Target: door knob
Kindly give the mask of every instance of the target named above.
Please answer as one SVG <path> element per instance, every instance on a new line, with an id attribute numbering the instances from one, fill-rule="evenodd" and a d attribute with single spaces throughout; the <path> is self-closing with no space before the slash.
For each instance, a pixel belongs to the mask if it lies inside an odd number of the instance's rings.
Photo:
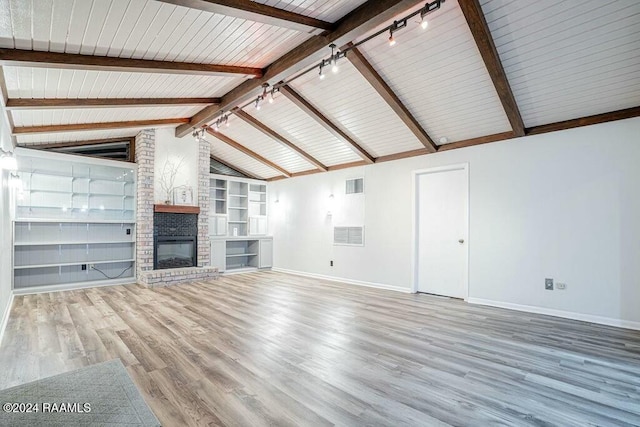
<path id="1" fill-rule="evenodd" d="M 465 243 L 464 242 L 464 239 L 460 239 L 457 241 L 461 244 Z"/>

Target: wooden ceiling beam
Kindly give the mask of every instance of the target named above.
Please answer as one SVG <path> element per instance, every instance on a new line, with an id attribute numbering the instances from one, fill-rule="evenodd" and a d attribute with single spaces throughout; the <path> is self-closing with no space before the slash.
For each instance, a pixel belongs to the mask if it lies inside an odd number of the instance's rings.
<path id="1" fill-rule="evenodd" d="M 145 120 L 133 121 L 107 122 L 70 124 L 35 126 L 14 127 L 13 132 L 14 135 L 29 134 L 57 133 L 65 132 L 84 131 L 104 130 L 126 128 L 148 128 L 188 123 L 189 118 L 172 118 L 168 119 Z"/>
<path id="2" fill-rule="evenodd" d="M 243 82 L 223 96 L 220 104 L 206 107 L 192 117 L 190 123 L 179 126 L 176 130 L 176 137 L 182 137 L 192 132 L 192 129 L 212 121 L 222 110 L 228 111 L 258 95 L 263 83 L 274 84 L 314 64 L 322 58 L 322 54 L 328 52 L 328 46 L 332 43 L 341 46 L 357 38 L 402 13 L 421 2 L 414 0 L 368 0 L 341 19 L 334 25 L 334 30 L 321 35 L 313 36 L 276 60 L 265 69 L 262 77 Z"/>
<path id="3" fill-rule="evenodd" d="M 372 156 L 350 137 L 333 123 L 310 103 L 288 85 L 284 85 L 280 87 L 280 92 L 288 99 L 327 130 L 335 137 L 344 142 L 357 154 L 365 161 L 371 164 L 375 162 L 375 158 Z"/>
<path id="4" fill-rule="evenodd" d="M 211 135 L 235 149 L 247 155 L 257 161 L 271 168 L 276 170 L 286 177 L 291 177 L 291 173 L 272 162 L 255 152 L 235 141 L 222 133 L 213 131 L 211 128 L 207 127 L 206 129 L 207 133 Z"/>
<path id="5" fill-rule="evenodd" d="M 629 108 L 580 118 L 527 128 L 525 133 L 528 135 L 533 135 L 585 126 L 630 118 L 636 117 L 640 116 L 640 106 Z"/>
<path id="6" fill-rule="evenodd" d="M 241 109 L 236 109 L 232 111 L 236 116 L 262 133 L 284 146 L 294 151 L 301 157 L 322 171 L 326 171 L 329 169 L 319 161 L 290 141 Z"/>
<path id="7" fill-rule="evenodd" d="M 346 57 L 350 62 L 384 100 L 402 121 L 405 125 L 426 148 L 429 153 L 437 151 L 437 146 L 426 132 L 390 87 L 357 48 L 351 48 Z M 353 46 L 350 43 L 348 47 Z"/>
<path id="8" fill-rule="evenodd" d="M 445 151 L 453 149 L 468 147 L 487 143 L 500 141 L 515 138 L 517 137 L 513 131 L 509 131 L 507 132 L 500 133 L 479 137 L 457 141 L 452 143 L 444 144 L 439 147 L 438 151 Z"/>
<path id="9" fill-rule="evenodd" d="M 512 128 L 513 132 L 516 137 L 525 135 L 525 126 L 514 96 L 509 84 L 488 26 L 480 5 L 479 0 L 463 0 L 458 3 L 464 15 L 488 72 L 492 80 L 497 93 Z"/>
<path id="10" fill-rule="evenodd" d="M 246 176 L 253 179 L 263 179 L 241 168 L 231 164 L 229 162 L 225 161 L 220 158 L 210 154 L 210 158 L 215 161 L 223 165 L 228 168 L 233 170 Z"/>
<path id="11" fill-rule="evenodd" d="M 79 69 L 103 71 L 158 73 L 201 75 L 219 75 L 223 76 L 238 75 L 254 78 L 260 78 L 263 74 L 261 68 L 212 64 L 177 62 L 88 55 L 1 48 L 0 53 L 0 65 L 71 69 Z"/>
<path id="12" fill-rule="evenodd" d="M 8 98 L 6 108 L 9 110 L 26 110 L 49 109 L 86 108 L 100 108 L 123 107 L 148 106 L 183 105 L 216 104 L 220 102 L 220 98 L 79 98 L 75 99 L 65 98 Z"/>
<path id="13" fill-rule="evenodd" d="M 159 0 L 163 2 L 209 12 L 278 26 L 302 32 L 312 33 L 316 30 L 332 30 L 332 23 L 328 22 L 263 4 L 248 0 Z"/>

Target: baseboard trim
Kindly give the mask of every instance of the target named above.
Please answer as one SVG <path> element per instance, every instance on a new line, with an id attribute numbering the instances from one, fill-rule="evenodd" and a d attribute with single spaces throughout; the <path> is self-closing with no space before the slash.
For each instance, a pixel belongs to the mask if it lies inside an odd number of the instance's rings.
<path id="1" fill-rule="evenodd" d="M 413 293 L 409 288 L 401 288 L 396 286 L 372 282 L 361 281 L 350 279 L 305 272 L 295 270 L 291 270 L 273 267 L 272 270 L 273 271 L 296 275 L 306 277 L 314 278 L 347 284 L 395 291 L 405 293 Z"/>
<path id="2" fill-rule="evenodd" d="M 1 324 L 0 325 L 0 345 L 2 344 L 2 340 L 7 326 L 12 306 L 14 299 L 14 295 L 12 291 L 10 294 L 9 300 L 5 309 L 4 315 L 3 315 Z"/>
<path id="3" fill-rule="evenodd" d="M 473 304 L 489 306 L 502 308 L 531 313 L 540 314 L 582 321 L 604 325 L 635 330 L 640 330 L 640 322 L 631 321 L 579 313 L 534 306 L 517 304 L 513 303 L 482 299 L 478 298 L 468 298 L 466 302 Z"/>
<path id="4" fill-rule="evenodd" d="M 132 284 L 136 284 L 136 279 L 131 277 L 127 278 L 110 280 L 106 283 L 103 281 L 85 282 L 68 284 L 58 285 L 50 285 L 34 287 L 30 288 L 14 289 L 13 292 L 14 295 L 24 295 L 44 293 L 66 291 L 100 287 L 121 285 Z"/>

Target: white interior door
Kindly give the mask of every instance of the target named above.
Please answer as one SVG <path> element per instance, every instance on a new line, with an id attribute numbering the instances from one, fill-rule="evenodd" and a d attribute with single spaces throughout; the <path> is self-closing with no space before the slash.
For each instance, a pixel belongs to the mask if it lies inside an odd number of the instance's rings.
<path id="1" fill-rule="evenodd" d="M 468 254 L 467 250 L 468 218 L 468 177 L 466 165 L 455 168 L 439 169 L 417 173 L 416 206 L 416 241 L 417 291 L 422 292 L 459 298 L 467 298 L 467 272 Z"/>

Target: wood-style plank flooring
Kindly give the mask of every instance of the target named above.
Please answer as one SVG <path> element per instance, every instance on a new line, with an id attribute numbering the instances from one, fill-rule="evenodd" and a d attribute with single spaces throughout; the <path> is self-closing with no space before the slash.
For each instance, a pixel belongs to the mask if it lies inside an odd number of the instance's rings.
<path id="1" fill-rule="evenodd" d="M 151 408 L 165 426 L 202 425 L 282 426 L 369 425 L 562 425 L 640 425 L 640 332 L 474 305 L 457 300 L 365 288 L 269 272 L 259 272 L 152 290 L 130 285 L 16 297 L 0 352 L 0 389 L 120 357 Z"/>

